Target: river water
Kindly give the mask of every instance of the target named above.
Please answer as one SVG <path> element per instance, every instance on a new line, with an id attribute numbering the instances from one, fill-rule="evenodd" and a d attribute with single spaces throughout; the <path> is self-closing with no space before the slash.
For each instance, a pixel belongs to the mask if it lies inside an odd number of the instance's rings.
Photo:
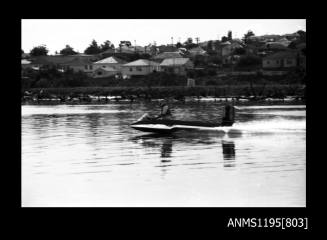
<path id="1" fill-rule="evenodd" d="M 22 105 L 22 206 L 74 206 L 78 207 L 145 206 L 258 207 L 305 207 L 306 201 L 306 105 L 237 106 L 235 124 L 218 131 L 203 131 L 183 132 L 166 135 L 143 133 L 130 128 L 129 124 L 145 113 L 157 108 L 155 103 L 133 104 L 122 103 L 101 105 Z M 173 104 L 173 114 L 177 119 L 198 120 L 216 119 L 221 103 L 199 103 Z"/>

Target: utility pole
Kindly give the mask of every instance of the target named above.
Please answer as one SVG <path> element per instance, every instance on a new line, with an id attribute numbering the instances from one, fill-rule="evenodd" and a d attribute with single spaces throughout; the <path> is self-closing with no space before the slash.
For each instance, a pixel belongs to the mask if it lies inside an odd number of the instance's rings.
<path id="1" fill-rule="evenodd" d="M 173 47 L 173 37 L 171 37 L 172 45 Z"/>
<path id="2" fill-rule="evenodd" d="M 134 50 L 136 53 L 136 40 L 134 40 Z"/>
<path id="3" fill-rule="evenodd" d="M 199 37 L 194 38 L 196 39 L 197 44 L 198 46 L 199 39 L 200 41 Z"/>

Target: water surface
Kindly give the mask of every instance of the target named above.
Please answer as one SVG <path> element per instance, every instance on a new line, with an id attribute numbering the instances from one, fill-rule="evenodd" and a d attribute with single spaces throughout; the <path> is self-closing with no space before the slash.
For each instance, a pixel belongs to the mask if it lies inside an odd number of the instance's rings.
<path id="1" fill-rule="evenodd" d="M 205 131 L 183 132 L 167 135 L 143 133 L 130 128 L 129 124 L 145 113 L 157 108 L 154 103 L 142 104 L 72 105 L 30 106 L 22 106 L 22 206 L 207 206 L 228 207 L 293 206 L 300 207 L 305 206 L 306 132 L 306 109 L 304 105 L 238 106 L 235 124 L 220 131 Z M 221 103 L 200 103 L 174 104 L 173 115 L 178 119 L 211 120 L 217 118 Z"/>

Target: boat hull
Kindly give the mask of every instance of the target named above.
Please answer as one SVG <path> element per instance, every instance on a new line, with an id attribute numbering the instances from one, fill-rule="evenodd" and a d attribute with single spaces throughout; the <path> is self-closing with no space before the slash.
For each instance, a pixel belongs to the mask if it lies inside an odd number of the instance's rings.
<path id="1" fill-rule="evenodd" d="M 137 130 L 145 132 L 165 133 L 169 133 L 181 130 L 217 130 L 221 128 L 221 127 L 232 126 L 233 122 L 224 122 L 220 124 L 216 123 L 208 122 L 193 121 L 171 120 L 142 120 L 131 124 L 131 127 Z"/>

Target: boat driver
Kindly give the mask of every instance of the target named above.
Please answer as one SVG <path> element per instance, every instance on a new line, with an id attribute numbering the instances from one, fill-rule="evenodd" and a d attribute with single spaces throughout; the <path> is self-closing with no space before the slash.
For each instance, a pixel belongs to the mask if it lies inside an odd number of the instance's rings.
<path id="1" fill-rule="evenodd" d="M 158 115 L 157 119 L 170 119 L 172 116 L 170 109 L 168 105 L 164 100 L 162 103 L 161 101 L 159 105 L 161 109 L 161 112 L 159 116 Z"/>

